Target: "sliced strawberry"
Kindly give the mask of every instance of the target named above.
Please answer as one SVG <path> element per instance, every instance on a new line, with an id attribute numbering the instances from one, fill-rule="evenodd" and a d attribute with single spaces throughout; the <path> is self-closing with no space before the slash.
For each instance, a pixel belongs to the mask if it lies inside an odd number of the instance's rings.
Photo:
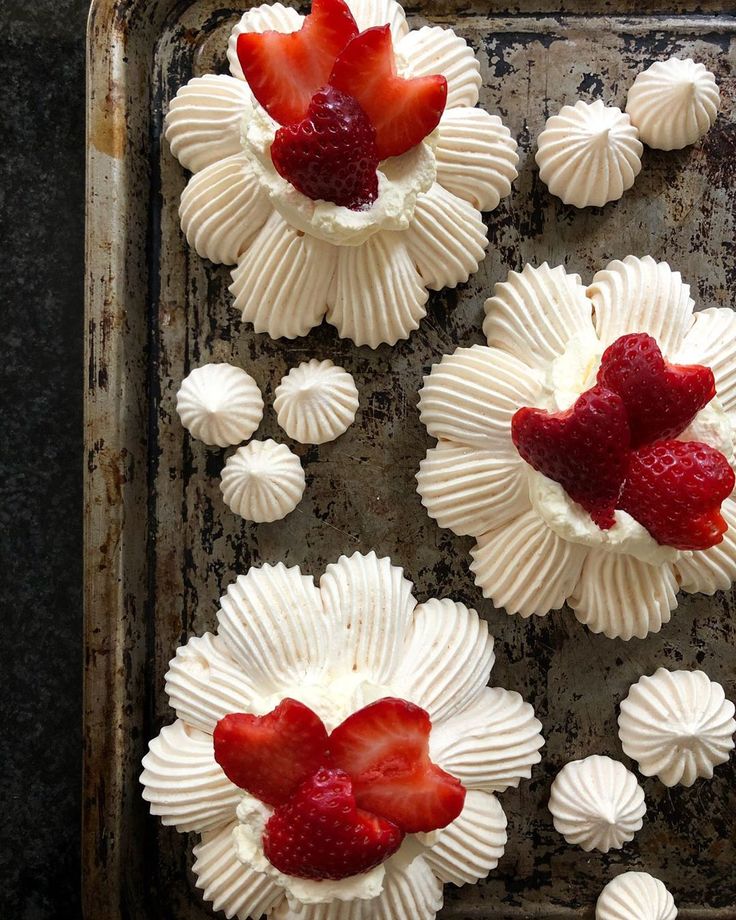
<path id="1" fill-rule="evenodd" d="M 597 379 L 599 384 L 619 394 L 625 403 L 628 415 L 633 447 L 665 438 L 674 438 L 688 426 L 695 416 L 716 394 L 714 375 L 710 368 L 697 365 L 673 365 L 665 361 L 655 339 L 643 332 L 620 337 L 604 351 Z"/>
<path id="2" fill-rule="evenodd" d="M 400 829 L 389 821 L 357 808 L 349 776 L 339 769 L 321 769 L 303 784 L 289 802 L 277 808 L 266 825 L 263 837 L 264 853 L 271 863 L 283 874 L 314 880 L 338 880 L 366 872 L 383 862 L 397 851 L 404 837 Z"/>
<path id="3" fill-rule="evenodd" d="M 609 529 L 614 523 L 614 513 L 628 465 L 630 437 L 626 409 L 620 396 L 601 386 L 596 386 L 581 395 L 571 408 L 559 413 L 551 414 L 539 409 L 526 407 L 517 411 L 512 420 L 512 439 L 523 459 L 544 475 L 561 484 L 569 496 L 589 513 L 596 524 L 603 529 Z"/>
<path id="4" fill-rule="evenodd" d="M 632 453 L 630 467 L 619 506 L 642 524 L 659 543 L 683 550 L 704 550 L 721 542 L 727 526 L 721 514 L 721 505 L 734 489 L 736 478 L 725 456 L 715 449 L 703 443 L 666 440 L 640 448 Z"/>
<path id="5" fill-rule="evenodd" d="M 261 716 L 240 713 L 227 715 L 217 723 L 214 733 L 214 756 L 230 781 L 269 805 L 278 805 L 288 800 L 301 783 L 320 767 L 328 764 L 327 746 L 328 734 L 320 718 L 308 707 L 292 699 L 285 699 L 269 714 Z"/>
<path id="6" fill-rule="evenodd" d="M 437 127 L 447 102 L 447 81 L 443 75 L 435 75 L 406 79 L 397 74 L 390 29 L 387 25 L 367 29 L 351 41 L 337 59 L 328 82 L 357 99 L 375 127 L 379 154 L 382 159 L 403 153 L 416 145 Z"/>
<path id="7" fill-rule="evenodd" d="M 338 55 L 358 33 L 358 28 L 348 7 L 344 0 L 313 0 L 311 12 L 305 19 L 300 30 L 290 33 L 280 33 L 275 31 L 242 33 L 238 38 L 237 53 L 246 79 L 256 99 L 276 121 L 282 124 L 291 124 L 301 121 L 306 115 L 310 100 L 316 91 L 327 83 Z"/>
<path id="8" fill-rule="evenodd" d="M 430 718 L 425 710 L 404 700 L 388 698 L 378 701 L 353 714 L 332 732 L 329 743 L 333 763 L 351 776 L 357 805 L 395 823 L 406 833 L 428 832 L 445 826 L 458 817 L 464 805 L 465 790 L 460 781 L 433 764 L 429 757 Z"/>

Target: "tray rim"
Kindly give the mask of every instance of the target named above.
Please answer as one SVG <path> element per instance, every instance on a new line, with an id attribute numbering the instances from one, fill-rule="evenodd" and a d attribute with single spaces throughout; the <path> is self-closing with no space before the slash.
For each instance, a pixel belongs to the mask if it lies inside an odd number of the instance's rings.
<path id="1" fill-rule="evenodd" d="M 130 143 L 135 99 L 149 98 L 149 72 L 129 67 L 131 28 L 135 32 L 147 12 L 150 23 L 164 23 L 178 7 L 186 7 L 197 0 L 92 0 L 88 18 L 86 51 L 87 83 L 85 266 L 85 365 L 87 376 L 84 397 L 84 625 L 82 853 L 82 916 L 108 920 L 123 917 L 125 847 L 113 831 L 124 819 L 130 780 L 121 753 L 135 718 L 118 677 L 131 667 L 126 661 L 132 639 L 122 631 L 133 591 L 139 602 L 146 629 L 146 578 L 132 585 L 127 570 L 126 524 L 142 510 L 148 527 L 146 495 L 148 446 L 147 429 L 131 431 L 131 404 L 142 396 L 135 386 L 146 385 L 147 360 L 140 360 L 137 370 L 143 377 L 135 381 L 126 371 L 127 305 L 131 296 L 149 298 L 147 274 L 132 278 L 125 267 L 131 243 L 113 231 L 130 213 L 125 195 L 131 171 L 147 171 L 149 146 L 147 109 L 135 145 Z M 650 9 L 635 12 L 635 0 L 630 11 L 591 13 L 582 0 L 563 12 L 540 0 L 536 9 L 508 11 L 505 3 L 490 2 L 486 14 L 510 19 L 549 15 L 564 20 L 580 16 L 643 19 L 650 15 L 676 19 L 736 22 L 715 0 L 683 3 L 677 13 L 668 5 L 646 4 Z M 732 908 L 681 911 L 682 920 L 732 920 Z M 582 915 L 577 908 L 544 908 L 537 920 L 571 920 Z M 92 126 L 107 118 L 110 144 L 96 145 Z M 146 577 L 150 566 L 146 540 L 136 562 Z M 488 913 L 479 906 L 466 911 L 468 916 L 483 918 Z M 97 364 L 103 343 L 109 361 Z M 137 460 L 139 472 L 135 477 L 130 470 Z M 100 864 L 99 851 L 105 851 L 104 867 Z M 107 375 L 103 384 L 98 373 Z"/>

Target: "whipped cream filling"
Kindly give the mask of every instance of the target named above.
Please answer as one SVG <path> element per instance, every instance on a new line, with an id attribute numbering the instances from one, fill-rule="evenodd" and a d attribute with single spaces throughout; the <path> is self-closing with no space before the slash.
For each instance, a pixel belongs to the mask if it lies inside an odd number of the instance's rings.
<path id="1" fill-rule="evenodd" d="M 693 554 L 658 543 L 641 524 L 625 511 L 616 510 L 614 525 L 606 531 L 599 528 L 584 509 L 569 497 L 561 485 L 526 465 L 531 503 L 534 509 L 554 533 L 569 542 L 629 555 L 656 567 Z M 563 354 L 550 363 L 546 373 L 544 394 L 539 407 L 552 412 L 568 409 L 584 391 L 595 385 L 603 348 L 595 333 L 591 330 L 574 335 Z M 734 460 L 733 433 L 731 419 L 715 397 L 710 403 L 701 410 L 679 439 L 701 441 L 722 452 L 733 466 Z"/>
<path id="2" fill-rule="evenodd" d="M 418 195 L 429 190 L 436 179 L 436 131 L 403 155 L 382 160 L 378 170 L 378 197 L 369 208 L 353 210 L 328 201 L 311 199 L 300 192 L 277 172 L 269 152 L 279 126 L 260 105 L 256 104 L 252 116 L 245 119 L 243 126 L 243 146 L 244 152 L 275 209 L 293 226 L 305 233 L 334 244 L 357 246 L 379 231 L 396 231 L 406 229 L 412 220 Z"/>

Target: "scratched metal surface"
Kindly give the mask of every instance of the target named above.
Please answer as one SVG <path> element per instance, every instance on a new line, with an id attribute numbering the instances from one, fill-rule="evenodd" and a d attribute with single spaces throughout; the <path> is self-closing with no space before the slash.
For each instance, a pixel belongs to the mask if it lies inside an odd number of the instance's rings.
<path id="1" fill-rule="evenodd" d="M 497 870 L 478 887 L 448 888 L 442 918 L 590 918 L 602 885 L 623 868 L 651 870 L 672 889 L 683 918 L 736 918 L 736 758 L 690 790 L 643 780 L 649 810 L 642 831 L 621 852 L 586 855 L 555 833 L 546 807 L 551 779 L 567 760 L 597 752 L 624 759 L 615 732 L 617 705 L 633 681 L 661 665 L 703 668 L 736 697 L 736 636 L 734 596 L 685 597 L 661 634 L 628 644 L 590 635 L 567 610 L 527 622 L 493 609 L 476 588 L 467 570 L 470 541 L 441 530 L 425 515 L 414 489 L 414 474 L 429 442 L 416 412 L 417 389 L 432 364 L 454 347 L 481 341 L 482 302 L 495 282 L 527 261 L 563 263 L 586 278 L 612 258 L 648 252 L 682 270 L 700 307 L 730 306 L 736 289 L 736 114 L 736 22 L 706 2 L 704 14 L 682 5 L 678 16 L 656 12 L 638 19 L 636 3 L 568 4 L 564 17 L 527 0 L 509 14 L 499 6 L 442 0 L 411 8 L 413 21 L 451 24 L 476 47 L 483 69 L 482 105 L 502 116 L 520 142 L 520 175 L 509 198 L 489 217 L 489 256 L 467 286 L 430 296 L 428 317 L 406 343 L 373 352 L 339 340 L 327 325 L 298 342 L 274 342 L 243 327 L 229 304 L 228 271 L 197 258 L 182 239 L 175 209 L 187 176 L 159 140 L 163 113 L 177 88 L 193 75 L 224 70 L 227 32 L 238 16 L 221 0 L 97 0 L 90 19 L 88 169 L 86 691 L 84 854 L 86 917 L 187 920 L 209 916 L 191 879 L 191 841 L 146 815 L 136 782 L 145 742 L 173 717 L 163 694 L 163 675 L 177 645 L 213 626 L 217 600 L 229 582 L 251 565 L 284 560 L 317 575 L 342 553 L 374 549 L 404 565 L 419 598 L 453 595 L 486 616 L 498 643 L 493 683 L 517 690 L 536 706 L 548 742 L 532 780 L 501 797 L 509 822 L 509 846 Z M 257 436 L 285 440 L 271 409 L 273 390 L 288 368 L 310 357 L 331 358 L 353 373 L 362 399 L 356 423 L 339 441 L 320 447 L 295 446 L 308 476 L 304 501 L 284 522 L 257 526 L 237 519 L 222 503 L 217 480 L 226 455 L 187 437 L 174 412 L 175 391 L 191 366 L 222 359 L 248 368 L 263 389 L 268 409 Z M 547 116 L 578 97 L 623 105 L 627 87 L 641 68 L 674 52 L 692 55 L 715 71 L 724 97 L 723 113 L 702 144 L 680 153 L 647 152 L 637 185 L 618 203 L 580 213 L 549 196 L 533 165 L 534 142 Z"/>

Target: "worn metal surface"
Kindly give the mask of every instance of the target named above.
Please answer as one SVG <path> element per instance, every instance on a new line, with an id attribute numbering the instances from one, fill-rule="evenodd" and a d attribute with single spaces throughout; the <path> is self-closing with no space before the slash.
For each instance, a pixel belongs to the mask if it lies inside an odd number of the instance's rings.
<path id="1" fill-rule="evenodd" d="M 84 856 L 86 917 L 191 920 L 209 915 L 190 877 L 191 841 L 146 815 L 136 782 L 145 742 L 173 717 L 163 694 L 163 673 L 177 645 L 213 626 L 217 599 L 231 580 L 250 565 L 285 560 L 317 575 L 343 552 L 375 549 L 405 566 L 420 598 L 450 595 L 475 607 L 488 619 L 498 644 L 493 683 L 519 691 L 536 706 L 548 741 L 533 779 L 501 799 L 509 818 L 509 846 L 497 870 L 478 887 L 447 888 L 443 918 L 591 918 L 597 893 L 620 867 L 649 869 L 670 885 L 684 919 L 736 917 L 736 759 L 717 770 L 715 780 L 669 791 L 655 780 L 643 780 L 649 810 L 641 833 L 620 852 L 588 855 L 566 844 L 553 828 L 546 806 L 551 779 L 566 760 L 596 752 L 622 757 L 615 730 L 617 705 L 633 681 L 661 665 L 703 668 L 736 698 L 736 636 L 734 596 L 685 597 L 661 634 L 627 644 L 591 635 L 566 611 L 526 622 L 493 609 L 477 590 L 467 569 L 469 541 L 440 530 L 426 515 L 414 490 L 414 475 L 429 441 L 415 411 L 421 378 L 443 353 L 481 340 L 482 301 L 496 281 L 527 261 L 563 262 L 586 278 L 613 257 L 649 253 L 672 262 L 692 284 L 698 307 L 729 306 L 736 291 L 736 127 L 736 23 L 706 2 L 706 12 L 633 17 L 640 5 L 568 3 L 563 16 L 528 0 L 509 12 L 497 5 L 441 0 L 410 8 L 416 22 L 450 23 L 476 47 L 484 70 L 481 104 L 502 116 L 520 142 L 521 167 L 513 192 L 489 218 L 491 246 L 486 260 L 467 286 L 431 296 L 428 317 L 407 343 L 373 352 L 339 340 L 327 326 L 296 342 L 273 342 L 242 327 L 229 302 L 227 270 L 202 261 L 181 237 L 176 211 L 186 175 L 159 140 L 163 113 L 177 88 L 193 75 L 223 70 L 227 33 L 238 16 L 219 0 L 98 0 L 92 7 L 89 42 L 87 317 L 88 325 L 86 540 L 86 694 Z M 289 367 L 312 356 L 332 358 L 353 373 L 362 398 L 356 424 L 334 444 L 296 448 L 306 468 L 307 490 L 301 506 L 283 522 L 257 527 L 231 515 L 221 500 L 217 479 L 226 454 L 189 439 L 173 411 L 176 388 L 191 367 L 209 360 L 229 360 L 250 370 L 263 389 L 268 408 L 258 436 L 285 439 L 270 407 L 274 388 Z M 637 186 L 616 204 L 580 213 L 548 195 L 533 164 L 534 140 L 548 115 L 577 97 L 624 104 L 626 88 L 643 65 L 674 52 L 691 54 L 715 71 L 724 97 L 723 113 L 703 143 L 680 153 L 647 152 Z"/>

